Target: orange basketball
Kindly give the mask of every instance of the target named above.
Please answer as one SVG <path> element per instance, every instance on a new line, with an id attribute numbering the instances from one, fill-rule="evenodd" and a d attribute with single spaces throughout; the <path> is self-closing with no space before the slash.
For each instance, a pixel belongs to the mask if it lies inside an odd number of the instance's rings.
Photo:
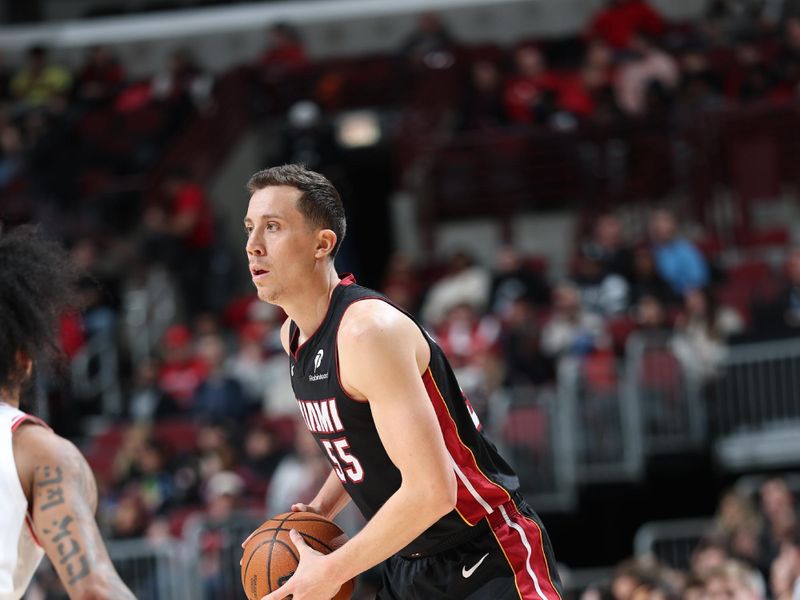
<path id="1" fill-rule="evenodd" d="M 290 512 L 277 515 L 264 522 L 248 540 L 244 547 L 241 568 L 242 585 L 248 600 L 259 600 L 285 583 L 297 568 L 299 557 L 296 549 L 290 538 L 290 530 L 295 529 L 301 534 L 309 547 L 323 554 L 328 554 L 345 541 L 346 537 L 341 529 L 334 523 L 314 513 L 308 512 Z M 350 600 L 354 589 L 354 579 L 342 585 L 334 600 Z"/>

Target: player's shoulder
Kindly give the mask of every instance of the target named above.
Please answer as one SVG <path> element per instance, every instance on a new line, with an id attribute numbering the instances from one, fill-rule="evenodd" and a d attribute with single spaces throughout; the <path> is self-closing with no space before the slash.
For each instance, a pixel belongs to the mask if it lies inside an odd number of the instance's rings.
<path id="1" fill-rule="evenodd" d="M 412 320 L 404 313 L 386 301 L 376 298 L 366 298 L 348 306 L 343 315 L 339 326 L 338 337 L 339 343 L 362 345 L 392 339 L 413 334 L 418 329 Z"/>
<path id="2" fill-rule="evenodd" d="M 44 465 L 56 466 L 64 470 L 65 475 L 69 474 L 71 469 L 80 467 L 80 463 L 85 461 L 75 444 L 46 427 L 41 426 L 34 422 L 25 422 L 14 431 L 12 442 L 14 454 L 23 489 L 29 490 L 37 471 L 37 467 Z"/>

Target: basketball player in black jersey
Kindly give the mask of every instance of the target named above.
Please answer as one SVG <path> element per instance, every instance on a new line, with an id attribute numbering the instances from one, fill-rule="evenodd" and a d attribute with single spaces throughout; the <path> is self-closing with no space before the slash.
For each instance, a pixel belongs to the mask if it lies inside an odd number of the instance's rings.
<path id="1" fill-rule="evenodd" d="M 245 222 L 250 270 L 260 299 L 281 307 L 289 316 L 280 333 L 289 358 L 292 384 L 302 417 L 332 465 L 332 472 L 310 505 L 295 504 L 292 510 L 310 510 L 331 519 L 352 499 L 368 521 L 362 531 L 326 557 L 307 547 L 300 536 L 292 532 L 300 560 L 296 571 L 284 586 L 264 597 L 268 600 L 328 600 L 336 594 L 341 584 L 385 560 L 379 599 L 458 600 L 560 600 L 560 585 L 549 541 L 540 520 L 519 495 L 517 476 L 482 433 L 480 423 L 463 395 L 443 352 L 414 319 L 379 294 L 357 285 L 353 276 L 338 276 L 333 260 L 345 234 L 345 215 L 337 191 L 325 177 L 295 164 L 259 171 L 247 183 L 251 196 Z"/>

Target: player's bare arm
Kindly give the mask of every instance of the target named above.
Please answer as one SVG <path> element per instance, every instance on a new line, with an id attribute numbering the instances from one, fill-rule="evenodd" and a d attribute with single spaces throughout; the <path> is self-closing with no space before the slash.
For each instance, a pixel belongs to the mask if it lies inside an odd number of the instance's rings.
<path id="1" fill-rule="evenodd" d="M 21 483 L 32 510 L 33 521 L 39 541 L 53 565 L 71 600 L 123 600 L 135 598 L 116 573 L 107 552 L 96 523 L 97 491 L 95 479 L 85 459 L 73 444 L 41 426 L 23 425 L 14 433 L 13 448 Z"/>
<path id="2" fill-rule="evenodd" d="M 298 534 L 291 536 L 301 552 L 300 564 L 293 578 L 283 587 L 265 598 L 276 600 L 291 593 L 296 600 L 327 599 L 334 595 L 341 584 L 398 552 L 454 508 L 456 500 L 456 484 L 455 475 L 439 429 L 435 413 L 427 395 L 421 376 L 429 360 L 429 348 L 419 328 L 399 311 L 382 301 L 364 300 L 351 306 L 343 317 L 338 336 L 340 374 L 345 391 L 355 399 L 369 402 L 378 433 L 390 458 L 401 473 L 401 486 L 357 535 L 333 553 L 323 557 L 307 548 Z"/>
<path id="3" fill-rule="evenodd" d="M 291 506 L 291 510 L 296 512 L 305 511 L 313 512 L 329 519 L 335 518 L 347 505 L 350 501 L 350 497 L 346 492 L 333 468 L 326 480 L 310 504 L 296 503 Z M 291 320 L 287 318 L 282 325 L 280 333 L 281 342 L 285 352 L 290 353 L 289 327 Z"/>

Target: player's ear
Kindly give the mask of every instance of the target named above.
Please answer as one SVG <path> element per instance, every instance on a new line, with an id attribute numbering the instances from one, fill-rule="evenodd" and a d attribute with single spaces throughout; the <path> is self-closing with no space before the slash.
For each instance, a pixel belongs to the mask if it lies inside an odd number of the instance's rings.
<path id="1" fill-rule="evenodd" d="M 315 252 L 315 258 L 322 258 L 332 253 L 336 245 L 337 239 L 336 233 L 330 229 L 320 229 L 317 235 L 317 244 Z"/>

